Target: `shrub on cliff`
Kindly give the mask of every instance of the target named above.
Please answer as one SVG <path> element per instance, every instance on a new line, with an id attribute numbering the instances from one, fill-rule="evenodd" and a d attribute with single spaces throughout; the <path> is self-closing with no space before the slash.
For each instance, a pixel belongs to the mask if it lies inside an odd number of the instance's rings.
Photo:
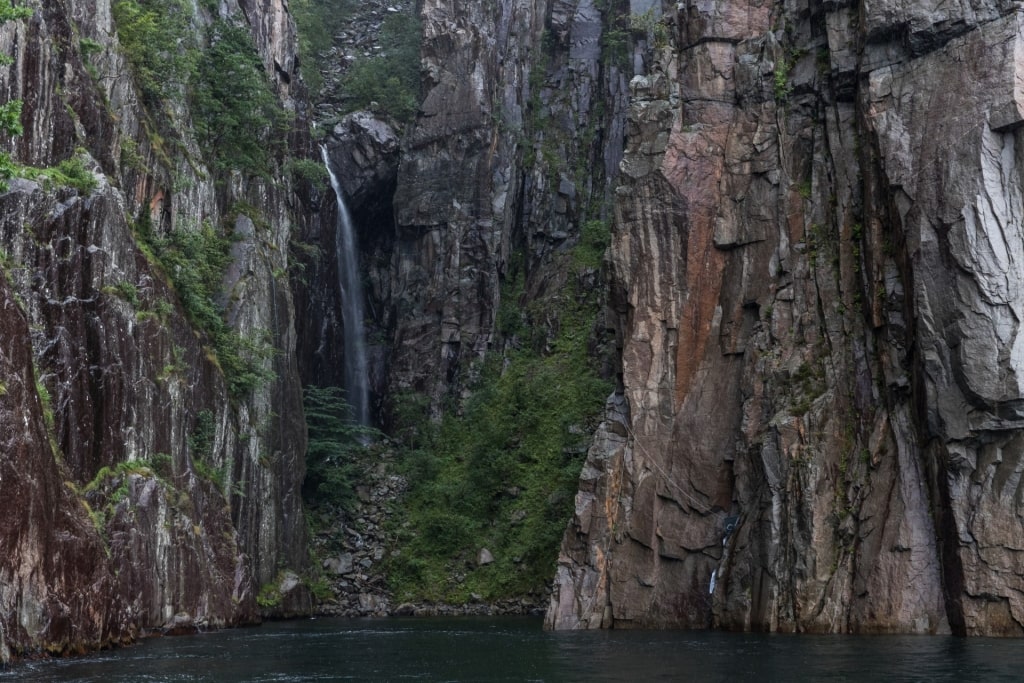
<path id="1" fill-rule="evenodd" d="M 156 118 L 164 134 L 177 138 L 181 123 L 172 103 L 188 100 L 192 109 L 192 119 L 197 137 L 210 153 L 208 161 L 216 171 L 236 170 L 253 175 L 269 175 L 271 155 L 284 136 L 280 134 L 289 120 L 274 94 L 248 29 L 233 18 L 216 19 L 203 33 L 192 6 L 183 0 L 115 0 L 112 7 L 122 50 L 132 69 L 144 105 Z"/>
<path id="2" fill-rule="evenodd" d="M 22 105 L 22 100 L 10 100 L 0 106 L 0 134 L 6 137 L 22 135 L 21 117 Z M 0 152 L 0 193 L 8 189 L 8 180 L 16 175 L 18 167 L 7 152 Z M 1 4 L 0 9 L 0 24 L 12 21 L 28 18 L 34 12 L 31 8 Z M 0 55 L 0 66 L 12 64 L 13 59 L 8 55 Z"/>
<path id="3" fill-rule="evenodd" d="M 227 20 L 217 20 L 210 29 L 210 44 L 197 68 L 192 97 L 195 126 L 198 138 L 214 152 L 213 165 L 220 170 L 234 169 L 257 175 L 269 175 L 271 154 L 277 141 L 284 139 L 279 133 L 287 127 L 287 118 L 270 87 L 267 77 L 248 30 Z"/>
<path id="4" fill-rule="evenodd" d="M 22 100 L 13 100 L 0 106 L 0 134 L 6 137 L 21 135 L 23 130 L 20 120 L 22 105 Z M 0 192 L 6 192 L 9 187 L 8 181 L 17 175 L 20 167 L 7 152 L 0 152 Z"/>
<path id="5" fill-rule="evenodd" d="M 145 105 L 151 108 L 162 107 L 166 101 L 181 97 L 192 74 L 196 57 L 194 40 L 190 40 L 192 12 L 190 6 L 182 0 L 163 0 L 156 2 L 149 0 L 116 0 L 112 5 L 119 41 L 125 56 L 134 74 Z"/>
<path id="6" fill-rule="evenodd" d="M 273 352 L 272 346 L 258 337 L 244 336 L 229 326 L 224 317 L 224 307 L 220 300 L 224 274 L 231 261 L 230 252 L 231 240 L 218 232 L 211 224 L 205 223 L 198 228 L 180 228 L 173 230 L 165 237 L 154 236 L 146 219 L 136 223 L 136 235 L 167 274 L 192 324 L 205 333 L 210 341 L 232 397 L 240 398 L 273 377 L 273 373 L 263 366 Z"/>
<path id="7" fill-rule="evenodd" d="M 60 162 L 57 166 L 47 168 L 17 167 L 17 175 L 40 182 L 44 187 L 57 186 L 74 188 L 83 195 L 87 195 L 97 188 L 99 184 L 96 177 L 86 165 L 81 156 L 76 155 Z M 78 149 L 75 154 L 83 154 L 84 150 Z"/>

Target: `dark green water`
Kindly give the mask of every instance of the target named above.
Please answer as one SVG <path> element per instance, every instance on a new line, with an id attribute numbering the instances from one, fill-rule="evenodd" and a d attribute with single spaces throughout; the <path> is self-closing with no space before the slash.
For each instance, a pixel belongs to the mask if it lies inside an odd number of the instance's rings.
<path id="1" fill-rule="evenodd" d="M 137 646 L 76 659 L 28 663 L 0 673 L 0 682 L 161 682 L 436 681 L 491 682 L 495 681 L 602 682 L 692 681 L 696 683 L 759 681 L 919 681 L 923 682 L 1024 681 L 1024 641 L 915 636 L 877 637 L 843 636 L 792 636 L 688 632 L 616 631 L 572 633 L 542 632 L 540 620 L 505 618 L 363 620 L 324 619 L 274 623 L 257 628 L 217 632 L 188 637 L 151 639 Z"/>

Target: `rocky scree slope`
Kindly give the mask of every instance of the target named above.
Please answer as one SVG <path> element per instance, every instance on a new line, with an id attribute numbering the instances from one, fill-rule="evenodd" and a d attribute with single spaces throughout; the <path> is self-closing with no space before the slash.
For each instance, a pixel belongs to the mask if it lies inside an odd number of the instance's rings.
<path id="1" fill-rule="evenodd" d="M 2 372 L 0 394 L 0 661 L 40 652 L 65 653 L 127 641 L 150 629 L 230 625 L 258 620 L 257 589 L 284 568 L 305 569 L 305 522 L 299 498 L 305 437 L 296 361 L 292 303 L 287 277 L 289 239 L 301 207 L 282 164 L 304 146 L 302 133 L 288 134 L 261 172 L 251 172 L 197 139 L 192 123 L 200 117 L 193 91 L 169 72 L 142 72 L 147 54 L 137 52 L 139 16 L 179 20 L 179 43 L 209 55 L 226 35 L 252 45 L 244 73 L 258 73 L 276 108 L 290 113 L 292 130 L 302 131 L 304 91 L 296 69 L 293 26 L 283 4 L 272 0 L 156 4 L 126 0 L 26 1 L 32 16 L 0 26 L 0 51 L 14 58 L 0 73 L 4 99 L 22 99 L 23 135 L 4 142 L 17 163 L 46 170 L 72 158 L 86 177 L 76 188 L 23 169 L 0 197 Z M 220 260 L 208 292 L 184 280 L 205 255 L 187 249 L 205 244 Z M 199 315 L 209 309 L 220 323 L 203 326 Z M 283 613 L 296 608 L 285 600 L 275 607 Z M 239 346 L 240 338 L 263 341 Z M 188 57 L 171 51 L 157 57 Z M 166 89 L 155 98 L 154 83 Z"/>
<path id="2" fill-rule="evenodd" d="M 612 300 L 622 341 L 623 392 L 612 401 L 584 468 L 574 518 L 565 536 L 547 624 L 555 628 L 701 627 L 812 632 L 949 632 L 982 635 L 1024 635 L 1021 470 L 1020 255 L 1022 251 L 1021 99 L 1022 15 L 1017 2 L 740 2 L 685 2 L 656 5 L 666 37 L 651 66 L 631 81 L 628 141 L 615 206 Z"/>

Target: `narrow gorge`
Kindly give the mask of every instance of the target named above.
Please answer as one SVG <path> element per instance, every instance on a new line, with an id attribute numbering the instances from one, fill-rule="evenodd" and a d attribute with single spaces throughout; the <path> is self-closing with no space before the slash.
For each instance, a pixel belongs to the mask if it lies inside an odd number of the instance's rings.
<path id="1" fill-rule="evenodd" d="M 549 629 L 688 628 L 793 632 L 1024 635 L 1024 556 L 1021 496 L 1024 355 L 1018 352 L 1024 230 L 1024 159 L 1015 144 L 1024 122 L 1024 9 L 1012 0 L 953 2 L 771 0 L 431 0 L 361 3 L 344 0 L 21 0 L 0 11 L 0 128 L 0 662 L 126 644 L 150 632 L 182 633 L 314 613 L 545 612 Z M 340 239 L 347 210 L 352 241 Z"/>

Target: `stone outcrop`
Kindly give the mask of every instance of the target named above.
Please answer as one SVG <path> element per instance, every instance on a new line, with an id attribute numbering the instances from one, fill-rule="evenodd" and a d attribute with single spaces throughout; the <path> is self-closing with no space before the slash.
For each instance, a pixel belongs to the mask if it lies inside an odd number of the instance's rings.
<path id="1" fill-rule="evenodd" d="M 622 345 L 622 387 L 591 449 L 562 553 L 547 622 L 553 628 L 703 627 L 812 632 L 913 632 L 1012 635 L 1024 634 L 1018 488 L 1020 413 L 1017 256 L 1021 251 L 1022 179 L 1019 155 L 1021 14 L 1013 3 L 740 3 L 668 3 L 654 8 L 668 37 L 632 82 L 628 138 L 616 200 L 612 300 Z"/>
<path id="2" fill-rule="evenodd" d="M 189 120 L 186 108 L 160 123 L 144 108 L 118 40 L 109 0 L 31 3 L 32 17 L 0 26 L 0 50 L 16 59 L 0 80 L 5 97 L 23 99 L 24 134 L 13 139 L 13 157 L 24 165 L 47 167 L 78 157 L 98 182 L 95 190 L 78 190 L 47 181 L 14 180 L 0 198 L 0 243 L 4 249 L 1 327 L 4 337 L 0 472 L 0 660 L 40 652 L 70 652 L 130 640 L 145 631 L 231 625 L 259 619 L 255 592 L 283 567 L 306 568 L 305 527 L 299 492 L 304 470 L 305 430 L 296 360 L 293 304 L 287 277 L 289 242 L 299 208 L 288 177 L 276 170 L 274 178 L 217 177 L 189 129 L 173 122 Z M 209 337 L 193 326 L 166 274 L 141 242 L 137 222 L 146 218 L 157 235 L 209 223 L 233 232 L 234 241 L 222 289 L 228 324 L 247 339 L 265 340 L 275 350 L 260 362 L 268 380 L 233 399 Z M 218 13 L 238 18 L 248 26 L 277 98 L 303 128 L 304 90 L 296 71 L 294 32 L 284 2 L 218 2 Z M 196 31 L 214 18 L 202 11 L 196 15 Z M 294 150 L 305 140 L 300 131 L 291 142 Z"/>

